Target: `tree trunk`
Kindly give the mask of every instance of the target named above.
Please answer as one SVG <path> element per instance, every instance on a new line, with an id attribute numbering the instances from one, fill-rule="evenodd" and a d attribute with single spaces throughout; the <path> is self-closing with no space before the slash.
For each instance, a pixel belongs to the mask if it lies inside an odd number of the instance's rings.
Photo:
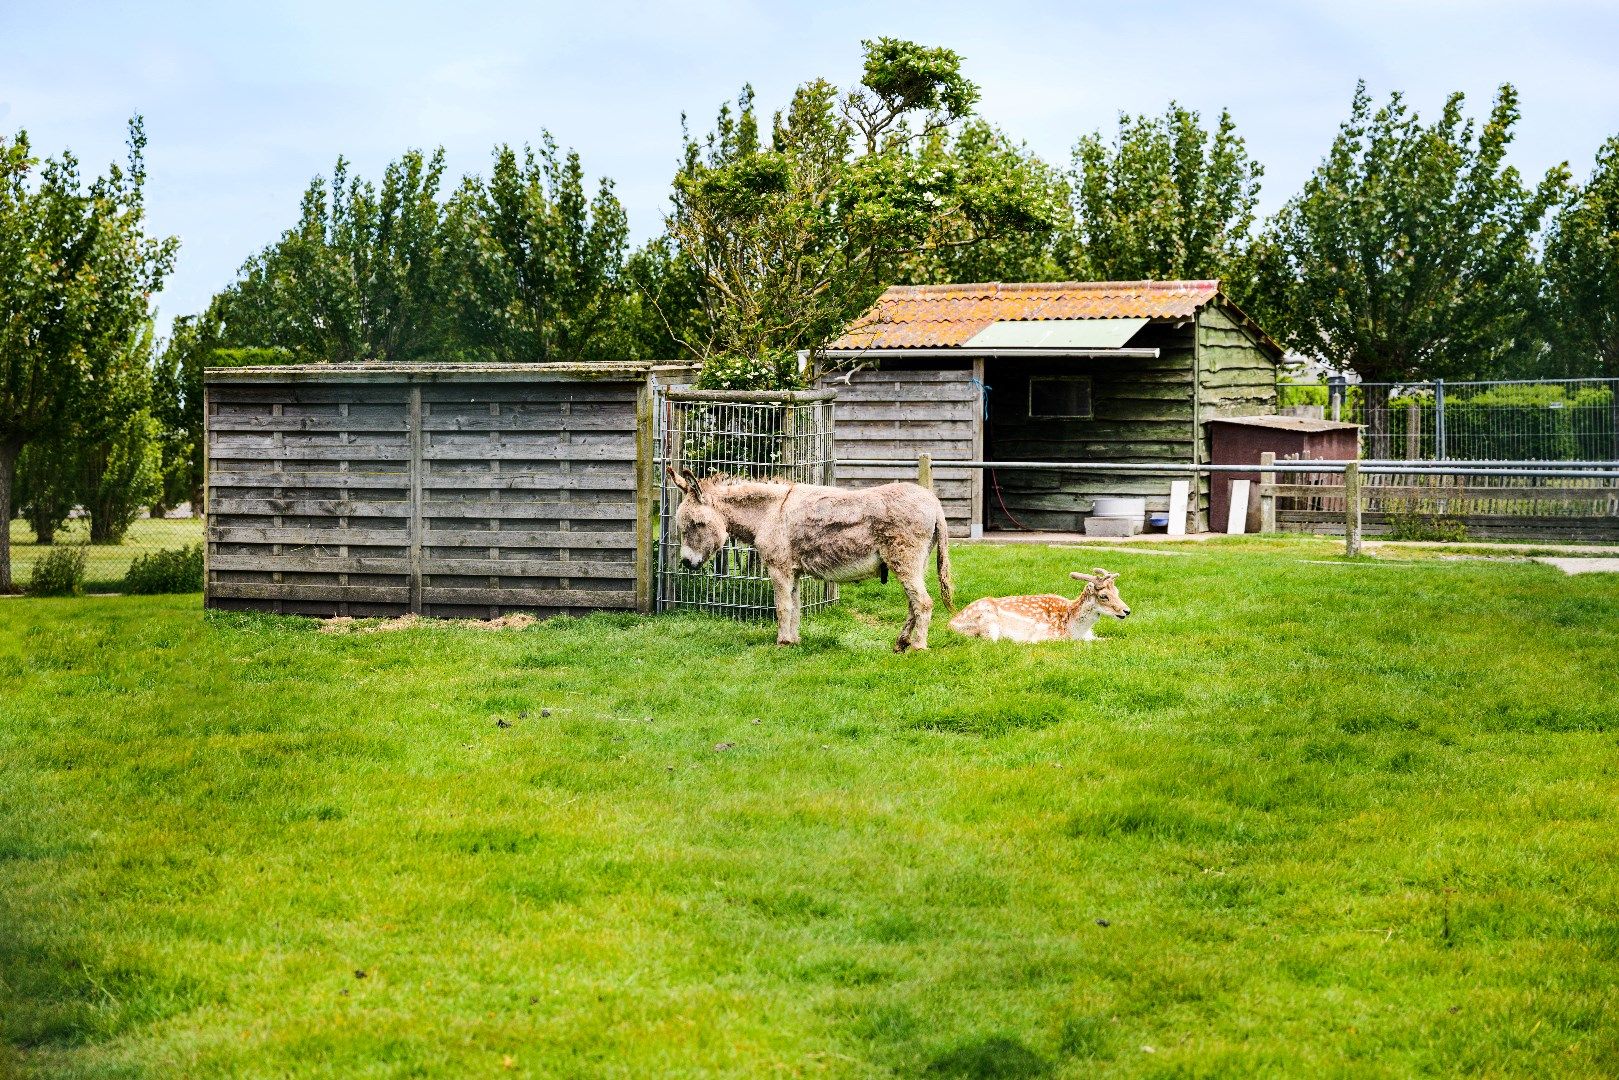
<path id="1" fill-rule="evenodd" d="M 12 515 L 12 493 L 16 462 L 21 450 L 21 446 L 11 443 L 0 443 L 0 595 L 18 591 L 12 580 L 10 532 Z"/>
<path id="2" fill-rule="evenodd" d="M 1360 389 L 1362 395 L 1364 455 L 1372 459 L 1388 459 L 1393 458 L 1389 422 L 1389 387 L 1385 385 L 1369 385 L 1362 382 Z"/>

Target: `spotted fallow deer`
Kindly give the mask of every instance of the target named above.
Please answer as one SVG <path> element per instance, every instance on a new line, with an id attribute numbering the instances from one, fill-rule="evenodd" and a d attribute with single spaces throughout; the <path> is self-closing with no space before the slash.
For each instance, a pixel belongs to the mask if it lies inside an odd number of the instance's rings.
<path id="1" fill-rule="evenodd" d="M 949 622 L 949 629 L 964 635 L 1026 643 L 1060 640 L 1094 640 L 1094 624 L 1103 613 L 1122 620 L 1131 613 L 1116 588 L 1117 574 L 1098 568 L 1091 574 L 1071 573 L 1069 577 L 1086 583 L 1081 595 L 1073 600 L 1054 594 L 985 598 L 970 603 Z"/>

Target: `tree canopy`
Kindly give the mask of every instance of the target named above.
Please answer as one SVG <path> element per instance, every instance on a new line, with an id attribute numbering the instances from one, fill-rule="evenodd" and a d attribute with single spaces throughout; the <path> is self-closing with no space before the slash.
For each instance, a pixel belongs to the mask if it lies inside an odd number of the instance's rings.
<path id="1" fill-rule="evenodd" d="M 1252 229 L 1263 168 L 1249 157 L 1229 112 L 1222 112 L 1213 134 L 1204 129 L 1200 115 L 1172 101 L 1162 117 L 1120 116 L 1116 136 L 1110 145 L 1097 132 L 1081 138 L 1073 151 L 1073 235 L 1065 253 L 1070 271 L 1075 278 L 1113 280 L 1230 278 L 1237 272 Z"/>
<path id="2" fill-rule="evenodd" d="M 84 186 L 76 159 L 68 152 L 42 163 L 32 155 L 26 132 L 0 140 L 0 527 L 0 591 L 12 590 L 9 531 L 12 485 L 18 456 L 25 446 L 74 428 L 102 433 L 119 428 L 144 404 L 119 375 L 149 317 L 149 300 L 171 268 L 179 242 L 147 235 L 143 193 L 145 133 L 139 116 L 129 122 L 127 162 Z"/>
<path id="3" fill-rule="evenodd" d="M 1619 136 L 1611 137 L 1599 151 L 1592 175 L 1563 206 L 1552 223 L 1545 249 L 1546 306 L 1554 361 L 1561 373 L 1619 378 Z"/>
<path id="4" fill-rule="evenodd" d="M 696 282 L 694 317 L 673 332 L 683 347 L 705 364 L 705 378 L 713 385 L 791 384 L 801 377 L 794 353 L 818 348 L 871 302 L 884 285 L 909 278 L 926 280 L 1043 266 L 1065 200 L 1060 178 L 1017 144 L 969 115 L 978 95 L 953 51 L 884 38 L 865 42 L 866 61 L 862 83 L 844 93 L 823 79 L 801 84 L 786 110 L 776 114 L 765 142 L 751 89 L 720 111 L 713 131 L 703 141 L 688 136 L 666 227 L 674 249 Z"/>
<path id="5" fill-rule="evenodd" d="M 1532 189 L 1504 159 L 1519 115 L 1516 90 L 1504 84 L 1482 128 L 1464 116 L 1464 95 L 1451 94 L 1438 120 L 1425 126 L 1397 93 L 1376 109 L 1362 84 L 1327 156 L 1302 189 L 1267 226 L 1255 255 L 1256 279 L 1249 298 L 1259 320 L 1290 346 L 1374 382 L 1495 373 L 1534 346 L 1532 320 L 1538 283 L 1532 245 L 1545 213 L 1557 202 L 1567 178 L 1566 168 L 1554 168 Z"/>

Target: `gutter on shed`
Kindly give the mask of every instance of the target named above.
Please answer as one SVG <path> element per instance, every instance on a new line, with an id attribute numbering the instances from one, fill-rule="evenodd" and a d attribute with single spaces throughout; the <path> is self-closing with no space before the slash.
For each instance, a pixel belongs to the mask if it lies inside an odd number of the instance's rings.
<path id="1" fill-rule="evenodd" d="M 535 382 L 560 381 L 635 381 L 653 375 L 685 374 L 698 370 L 696 365 L 647 361 L 556 363 L 412 363 L 366 361 L 359 362 L 220 367 L 207 367 L 204 371 L 204 383 L 215 384 L 271 382 L 298 383 L 400 382 L 411 383 L 486 381 L 495 376 L 504 381 Z"/>
<path id="2" fill-rule="evenodd" d="M 826 349 L 820 354 L 826 358 L 836 360 L 881 359 L 941 359 L 955 357 L 974 359 L 978 358 L 995 359 L 1026 357 L 1152 359 L 1159 358 L 1161 350 L 1157 348 L 1134 348 L 1088 349 L 1027 347 L 1021 348 L 976 348 L 960 346 L 881 348 L 857 349 Z"/>

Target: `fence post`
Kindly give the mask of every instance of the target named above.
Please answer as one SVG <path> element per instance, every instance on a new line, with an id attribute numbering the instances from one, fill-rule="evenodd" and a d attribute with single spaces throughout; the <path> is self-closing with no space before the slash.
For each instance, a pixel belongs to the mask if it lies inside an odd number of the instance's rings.
<path id="1" fill-rule="evenodd" d="M 1406 459 L 1413 461 L 1421 459 L 1421 412 L 1419 404 L 1414 400 L 1408 403 L 1406 410 Z"/>
<path id="2" fill-rule="evenodd" d="M 1347 377 L 1340 375 L 1334 375 L 1328 377 L 1328 384 L 1330 411 L 1331 419 L 1335 422 L 1340 421 L 1347 388 Z"/>
<path id="3" fill-rule="evenodd" d="M 918 459 L 917 484 L 929 490 L 933 490 L 932 466 L 931 454 L 926 453 L 920 453 Z"/>
<path id="4" fill-rule="evenodd" d="M 1344 484 L 1346 508 L 1346 555 L 1355 556 L 1360 553 L 1362 536 L 1361 493 L 1361 483 L 1359 463 L 1352 461 L 1345 466 L 1344 475 Z"/>
<path id="5" fill-rule="evenodd" d="M 1445 397 L 1443 379 L 1435 379 L 1435 396 L 1436 414 L 1435 419 L 1436 459 L 1445 460 L 1447 456 L 1446 439 Z"/>
<path id="6" fill-rule="evenodd" d="M 1276 472 L 1266 471 L 1259 474 L 1260 490 L 1259 494 L 1260 510 L 1260 532 L 1269 534 L 1276 530 L 1276 522 L 1274 485 L 1276 484 Z M 1260 464 L 1263 469 L 1274 465 L 1276 456 L 1273 451 L 1263 451 L 1261 455 Z"/>

